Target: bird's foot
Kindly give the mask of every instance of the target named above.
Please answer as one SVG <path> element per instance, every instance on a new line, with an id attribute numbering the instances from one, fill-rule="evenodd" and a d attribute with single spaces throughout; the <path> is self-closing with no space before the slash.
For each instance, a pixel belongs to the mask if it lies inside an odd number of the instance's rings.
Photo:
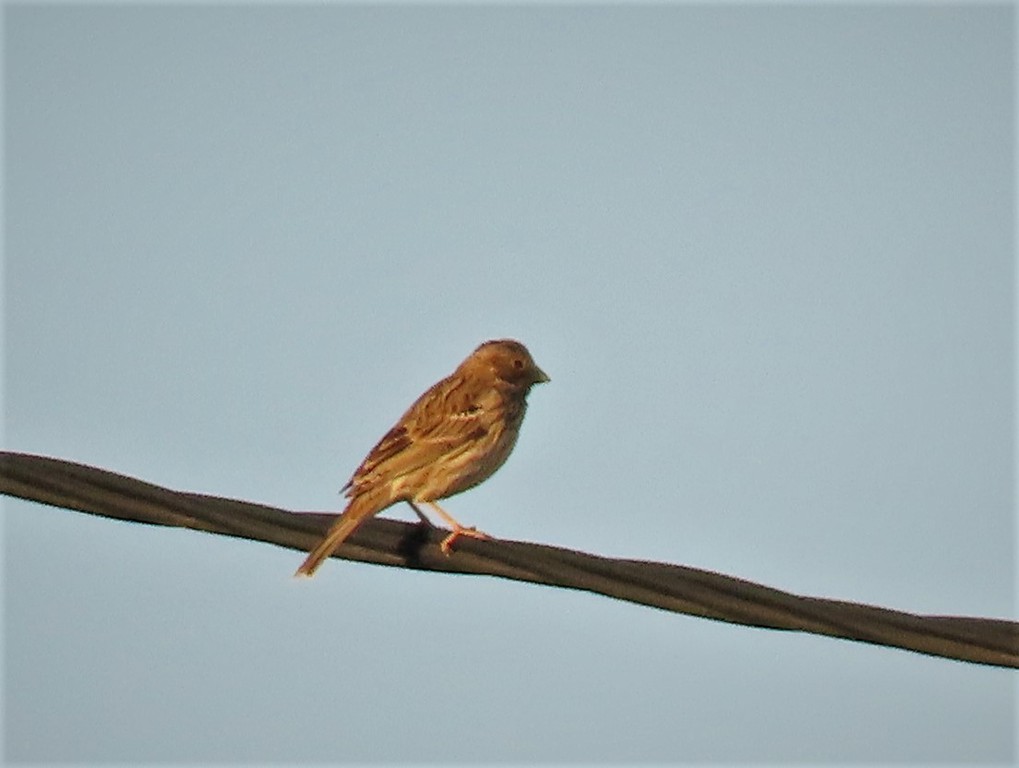
<path id="1" fill-rule="evenodd" d="M 441 542 L 440 549 L 446 556 L 450 556 L 454 542 L 460 537 L 464 536 L 481 540 L 489 540 L 489 536 L 473 527 L 457 527 Z"/>

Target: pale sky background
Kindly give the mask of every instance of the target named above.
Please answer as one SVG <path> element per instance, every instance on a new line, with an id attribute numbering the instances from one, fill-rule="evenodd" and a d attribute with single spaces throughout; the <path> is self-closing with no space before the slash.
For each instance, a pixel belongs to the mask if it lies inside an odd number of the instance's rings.
<path id="1" fill-rule="evenodd" d="M 1015 14 L 1010 5 L 710 6 L 87 6 L 4 6 L 4 447 L 80 461 L 176 488 L 311 510 L 339 510 L 338 487 L 413 399 L 488 337 L 522 339 L 553 382 L 536 389 L 515 455 L 490 482 L 447 503 L 451 514 L 496 536 L 712 569 L 793 591 L 925 613 L 1016 618 L 1014 432 Z M 437 575 L 331 561 L 311 583 L 290 578 L 302 554 L 252 542 L 128 524 L 16 501 L 4 501 L 4 753 L 8 763 L 451 762 L 561 763 L 1009 763 L 1016 759 L 1016 673 L 865 645 L 712 623 L 593 596 L 482 578 Z"/>

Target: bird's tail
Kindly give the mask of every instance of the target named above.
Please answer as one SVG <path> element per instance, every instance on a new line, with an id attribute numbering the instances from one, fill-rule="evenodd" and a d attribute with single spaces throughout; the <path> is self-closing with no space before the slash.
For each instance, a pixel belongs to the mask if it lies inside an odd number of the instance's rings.
<path id="1" fill-rule="evenodd" d="M 329 558 L 340 544 L 345 540 L 367 519 L 380 511 L 380 506 L 372 499 L 362 496 L 355 496 L 333 524 L 322 541 L 311 552 L 295 573 L 295 576 L 312 577 L 316 571 L 325 559 Z"/>

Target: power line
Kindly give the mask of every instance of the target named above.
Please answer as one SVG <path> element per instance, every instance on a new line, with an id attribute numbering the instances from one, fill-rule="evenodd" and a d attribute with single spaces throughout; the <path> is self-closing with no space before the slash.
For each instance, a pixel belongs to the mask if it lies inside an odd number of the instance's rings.
<path id="1" fill-rule="evenodd" d="M 418 524 L 375 518 L 364 524 L 333 556 L 394 567 L 489 576 L 586 591 L 671 611 L 742 625 L 810 633 L 893 647 L 958 660 L 1003 667 L 1019 667 L 1019 623 L 996 619 L 917 615 L 869 605 L 797 595 L 718 573 L 663 563 L 608 558 L 566 549 L 518 541 L 460 539 L 451 558 L 441 553 L 438 545 L 447 532 Z M 0 451 L 0 493 L 45 504 L 121 520 L 205 531 L 307 551 L 320 540 L 336 515 L 294 512 L 238 500 L 176 491 L 94 467 L 53 458 Z"/>

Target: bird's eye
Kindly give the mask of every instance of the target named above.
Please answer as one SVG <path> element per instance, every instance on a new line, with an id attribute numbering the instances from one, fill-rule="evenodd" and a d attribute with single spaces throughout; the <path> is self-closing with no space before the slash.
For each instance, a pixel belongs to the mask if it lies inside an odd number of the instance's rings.
<path id="1" fill-rule="evenodd" d="M 518 358 L 513 360 L 513 367 L 517 370 L 521 370 L 524 366 L 524 362 Z"/>

